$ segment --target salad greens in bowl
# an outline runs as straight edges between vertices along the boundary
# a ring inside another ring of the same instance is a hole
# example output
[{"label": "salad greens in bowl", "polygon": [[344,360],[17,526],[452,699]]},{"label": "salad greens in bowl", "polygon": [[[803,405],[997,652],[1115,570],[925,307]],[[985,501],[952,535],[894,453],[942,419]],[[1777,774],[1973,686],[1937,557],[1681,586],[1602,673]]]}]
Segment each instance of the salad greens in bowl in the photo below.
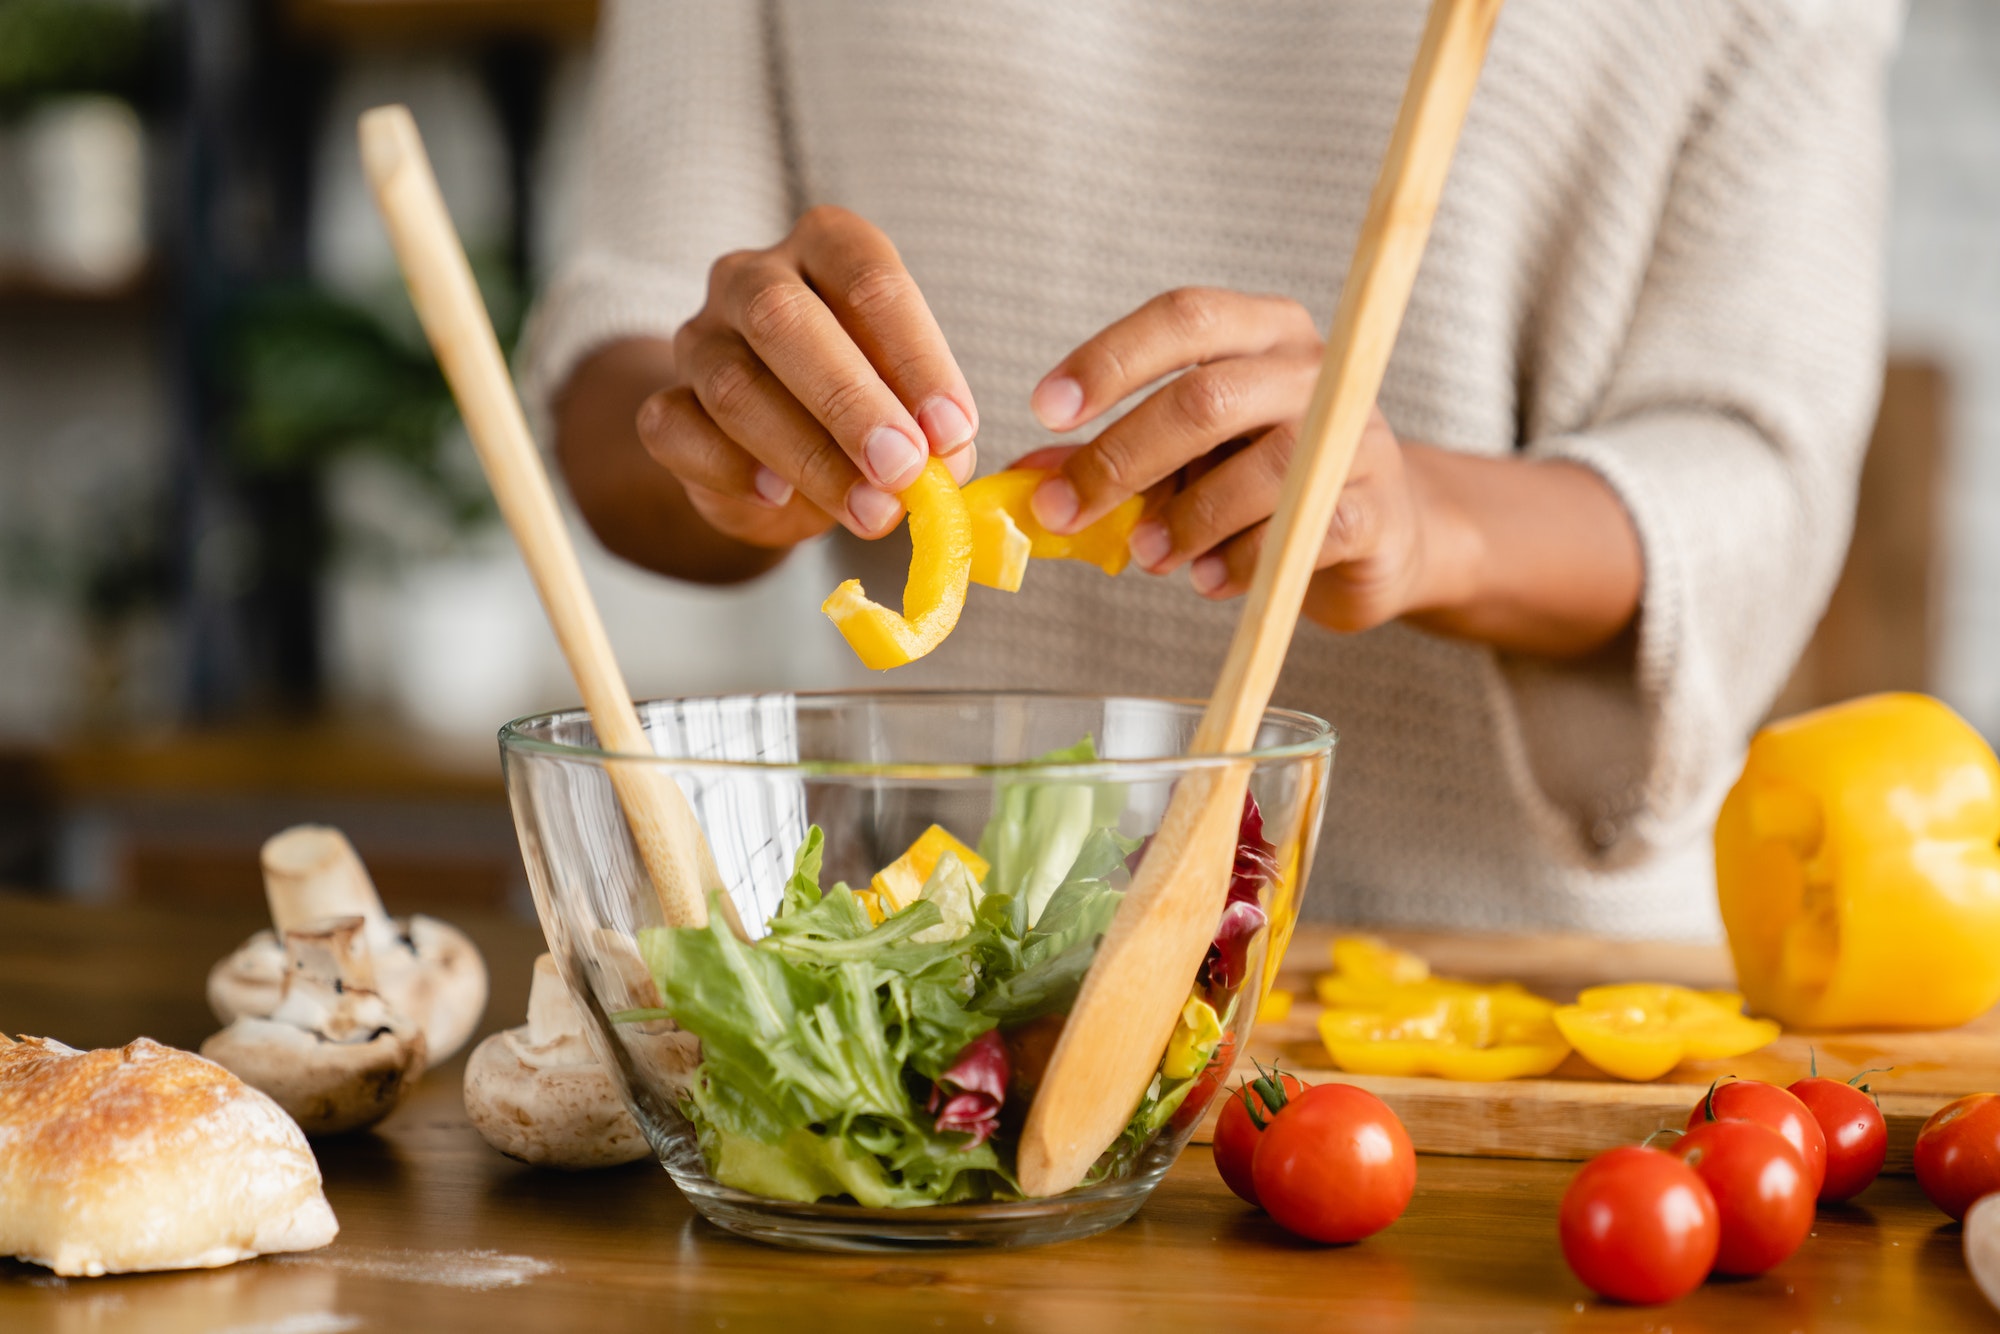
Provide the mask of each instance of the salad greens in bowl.
[{"label": "salad greens in bowl", "polygon": [[[727,1229],[783,1244],[842,1249],[1044,1242],[1093,1233],[1129,1218],[1172,1163],[1228,1074],[1289,935],[1311,865],[1335,737],[1322,720],[1272,709],[1255,749],[1239,757],[1184,757],[1201,706],[1157,699],[1000,693],[877,692],[665,700],[640,706],[655,756],[617,759],[599,750],[582,711],[521,719],[500,734],[508,789],[536,907],[560,971],[587,1017],[590,1040],[673,1179],[703,1215]],[[1081,1187],[1057,1197],[1025,1198],[1014,1175],[1014,1148],[1050,1053],[1178,779],[1197,766],[1247,761],[1251,772],[1229,884],[1218,887],[1216,933],[1149,1086]],[[608,764],[659,765],[687,795],[716,864],[709,923],[701,928],[667,926],[609,781]]]}]

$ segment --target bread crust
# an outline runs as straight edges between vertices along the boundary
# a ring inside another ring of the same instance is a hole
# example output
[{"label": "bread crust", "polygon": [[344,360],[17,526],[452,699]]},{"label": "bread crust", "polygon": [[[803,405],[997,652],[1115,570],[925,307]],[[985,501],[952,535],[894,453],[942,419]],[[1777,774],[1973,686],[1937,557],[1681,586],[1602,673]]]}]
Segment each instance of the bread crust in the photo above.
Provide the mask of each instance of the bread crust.
[{"label": "bread crust", "polygon": [[49,1039],[25,1038],[17,1043],[0,1043],[0,1255],[13,1255],[69,1276],[219,1266],[264,1253],[313,1249],[331,1242],[339,1228],[325,1199],[317,1163],[298,1126],[272,1101],[213,1062],[142,1037],[122,1048],[80,1052]]}]

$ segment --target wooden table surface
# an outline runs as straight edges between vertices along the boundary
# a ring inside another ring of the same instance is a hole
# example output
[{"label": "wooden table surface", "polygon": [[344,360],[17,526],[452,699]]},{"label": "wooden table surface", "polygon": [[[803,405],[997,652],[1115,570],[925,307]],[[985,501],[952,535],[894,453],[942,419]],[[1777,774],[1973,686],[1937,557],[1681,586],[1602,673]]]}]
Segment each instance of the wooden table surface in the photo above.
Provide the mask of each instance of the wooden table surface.
[{"label": "wooden table surface", "polygon": [[[1029,1251],[852,1256],[798,1255],[735,1239],[701,1222],[652,1164],[576,1176],[535,1171],[495,1154],[468,1128],[459,1103],[460,1060],[431,1073],[413,1100],[374,1132],[317,1146],[341,1236],[326,1250],[208,1271],[64,1281],[30,1265],[0,1260],[0,1328],[9,1334],[218,1331],[234,1334],[339,1334],[362,1330],[508,1330],[1011,1329],[1035,1330],[1263,1329],[1641,1331],[1982,1329],[2000,1324],[1964,1273],[1958,1234],[1906,1178],[1881,1180],[1853,1205],[1821,1216],[1814,1239],[1776,1271],[1754,1280],[1716,1281],[1668,1308],[1628,1309],[1596,1301],[1566,1273],[1555,1238],[1555,1210],[1571,1164],[1425,1156],[1408,1214],[1385,1233],[1352,1248],[1297,1243],[1235,1199],[1216,1179],[1206,1148],[1192,1148],[1133,1222],[1097,1238]],[[258,924],[255,915],[172,915],[152,910],[71,907],[0,895],[0,1030],[52,1035],[79,1046],[118,1045],[141,1033],[190,1047],[212,1029],[200,986],[208,964]],[[487,1030],[520,1020],[537,932],[518,921],[464,920],[496,971]]]}]

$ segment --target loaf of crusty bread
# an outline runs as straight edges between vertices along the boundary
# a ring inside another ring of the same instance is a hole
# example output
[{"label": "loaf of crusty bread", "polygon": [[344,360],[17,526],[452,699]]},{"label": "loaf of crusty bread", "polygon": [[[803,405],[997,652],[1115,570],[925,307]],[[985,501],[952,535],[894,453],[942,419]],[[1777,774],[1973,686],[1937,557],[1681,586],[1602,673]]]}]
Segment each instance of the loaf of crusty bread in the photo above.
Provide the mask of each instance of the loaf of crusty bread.
[{"label": "loaf of crusty bread", "polygon": [[212,1061],[141,1038],[123,1048],[80,1052],[49,1039],[26,1038],[17,1043],[0,1036],[0,1253],[41,1264],[64,1276],[219,1266],[265,1253],[316,1249],[333,1240],[338,1225],[323,1195],[317,1162],[298,1126],[272,1101]]}]

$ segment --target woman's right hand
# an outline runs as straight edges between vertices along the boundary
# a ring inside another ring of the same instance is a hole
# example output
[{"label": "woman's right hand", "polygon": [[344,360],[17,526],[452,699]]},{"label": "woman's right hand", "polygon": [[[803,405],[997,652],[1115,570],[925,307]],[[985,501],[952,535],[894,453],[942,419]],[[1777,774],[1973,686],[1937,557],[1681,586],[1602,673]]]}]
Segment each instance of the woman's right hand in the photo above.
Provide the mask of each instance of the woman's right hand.
[{"label": "woman's right hand", "polygon": [[695,511],[722,534],[758,547],[787,548],[839,522],[863,538],[891,532],[903,512],[895,496],[917,478],[929,455],[943,456],[961,484],[973,474],[977,413],[969,388],[917,286],[884,233],[851,212],[823,205],[805,214],[784,241],[770,249],[727,254],[712,267],[706,304],[672,340],[676,386],[651,394],[637,413],[638,436],[651,456],[678,479]]}]

